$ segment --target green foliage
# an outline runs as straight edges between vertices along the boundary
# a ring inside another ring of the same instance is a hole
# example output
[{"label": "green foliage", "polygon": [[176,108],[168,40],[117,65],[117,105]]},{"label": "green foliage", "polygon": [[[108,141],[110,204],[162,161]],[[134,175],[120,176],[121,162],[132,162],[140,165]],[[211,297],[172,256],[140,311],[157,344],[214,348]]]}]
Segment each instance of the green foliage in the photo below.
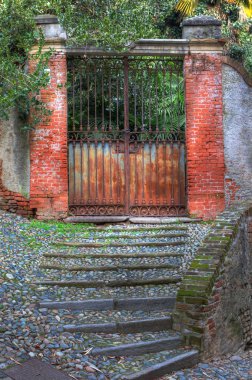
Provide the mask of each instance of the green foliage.
[{"label": "green foliage", "polygon": [[[48,115],[49,112],[43,103],[38,99],[39,89],[45,87],[48,83],[49,78],[45,69],[49,56],[48,52],[45,54],[40,51],[43,44],[43,37],[39,32],[35,30],[34,15],[30,8],[33,3],[29,0],[23,0],[17,1],[9,0],[5,0],[1,2],[0,13],[0,118],[4,119],[8,118],[11,109],[16,108],[19,110],[19,115],[23,122],[24,127],[29,128],[35,125],[38,121],[38,116],[30,118],[29,115],[31,109],[37,112],[37,115],[44,116]],[[39,44],[40,48],[36,58],[37,63],[33,73],[29,75],[27,65],[27,56],[29,51],[36,42]]]},{"label": "green foliage", "polygon": [[[181,9],[182,13],[186,13],[187,7],[189,12],[196,15],[204,14],[214,16],[222,21],[222,29],[223,37],[227,38],[226,51],[231,57],[242,62],[246,69],[252,74],[252,17],[252,0],[232,1],[233,0],[199,0],[195,2],[194,0],[178,0],[177,7]],[[247,18],[245,15],[246,12]]]},{"label": "green foliage", "polygon": [[[56,0],[0,0],[0,119],[7,118],[13,108],[18,109],[24,128],[32,128],[39,122],[50,114],[46,104],[41,102],[39,96],[40,89],[46,87],[49,82],[47,67],[51,52],[47,53],[42,53],[43,37],[35,28],[34,15],[47,13],[56,14],[68,33],[68,44],[73,45],[94,45],[109,49],[120,51],[127,49],[132,42],[140,38],[180,38],[181,34],[180,24],[181,16],[175,9],[178,0],[165,1],[161,0]],[[197,13],[214,14],[223,20],[225,33],[234,45],[228,44],[231,55],[244,61],[244,66],[252,72],[251,20],[239,21],[239,5],[251,6],[251,0],[240,1],[235,4],[227,1],[207,0],[198,1],[194,0],[190,3],[198,3]],[[27,63],[28,53],[35,44],[39,45],[40,49],[36,57],[37,64],[33,73],[28,72]]]},{"label": "green foliage", "polygon": [[[138,132],[138,139],[146,139],[146,132],[153,131],[158,139],[169,138],[173,140],[183,138],[185,123],[183,75],[182,61],[178,60],[161,59],[145,58],[129,60],[128,89],[129,128],[131,132]],[[111,138],[118,139],[124,127],[124,67],[122,59],[86,59],[81,61],[73,59],[68,72],[68,88],[69,92],[68,103],[69,107],[68,118],[70,131],[77,131],[81,129],[88,133],[89,139],[101,138],[98,131],[106,131],[110,133]]]}]

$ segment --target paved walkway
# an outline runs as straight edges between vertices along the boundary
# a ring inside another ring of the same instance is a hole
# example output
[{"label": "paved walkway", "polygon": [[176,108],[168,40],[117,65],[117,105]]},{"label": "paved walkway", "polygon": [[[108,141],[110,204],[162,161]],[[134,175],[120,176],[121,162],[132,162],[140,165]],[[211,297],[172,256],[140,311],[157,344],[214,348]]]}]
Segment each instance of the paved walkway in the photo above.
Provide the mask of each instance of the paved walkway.
[{"label": "paved walkway", "polygon": [[[106,235],[107,246],[83,247],[83,256],[76,259],[75,254],[79,253],[80,247],[66,247],[54,246],[50,243],[54,240],[76,239],[80,243],[87,239],[93,239],[92,231],[87,232],[80,226],[68,226],[35,222],[29,223],[20,217],[2,212],[0,218],[0,369],[4,372],[7,367],[31,358],[38,358],[71,375],[76,379],[101,380],[122,380],[122,372],[138,370],[143,364],[147,366],[163,359],[162,355],[158,354],[127,361],[123,355],[119,357],[111,356],[99,359],[90,355],[90,348],[109,343],[109,340],[121,339],[118,334],[110,336],[64,332],[63,326],[77,320],[83,323],[97,323],[129,319],[129,311],[81,312],[52,309],[48,314],[47,308],[38,308],[38,301],[49,302],[53,300],[68,301],[75,299],[83,300],[98,296],[97,288],[79,289],[77,294],[76,289],[63,287],[33,286],[32,283],[42,281],[50,275],[51,280],[60,279],[67,282],[74,277],[79,280],[91,281],[96,274],[89,270],[76,275],[76,266],[95,266],[107,265],[109,270],[99,274],[100,278],[96,277],[97,281],[103,280],[108,281],[108,273],[116,262],[121,268],[113,273],[114,279],[129,278],[135,279],[137,270],[131,266],[141,265],[142,279],[166,275],[177,276],[182,275],[208,228],[208,225],[189,227],[189,237],[186,245],[159,246],[158,251],[163,254],[162,258],[152,257],[154,247],[150,246],[131,247],[111,246],[108,250],[108,244],[118,241],[117,231],[107,230]],[[218,363],[204,363],[191,370],[182,371],[165,378],[175,380],[194,379],[243,380],[251,379],[251,358],[247,353],[240,359],[226,359]],[[101,288],[98,293],[103,297],[140,297],[144,296],[153,297],[176,293],[176,283],[146,286],[144,293],[142,287]],[[164,235],[178,232],[160,230],[134,232],[137,243],[142,236],[148,234],[144,241],[152,242],[162,238],[166,243],[170,237],[157,237],[157,232]],[[65,262],[63,258],[52,257],[48,260],[48,254],[68,254],[70,272],[61,269]],[[148,266],[151,262],[155,267],[162,265],[168,266],[153,271],[151,277]],[[145,314],[135,311],[134,318],[142,319]],[[132,338],[128,333],[121,342],[128,343]],[[92,255],[96,255],[95,259],[86,255],[87,249],[92,251]],[[177,244],[182,237],[173,237],[172,242]],[[159,313],[151,312],[151,318],[160,317]],[[153,338],[146,333],[146,340]],[[128,230],[119,233],[128,235]],[[127,275],[125,266],[130,266],[131,270],[127,269]],[[159,337],[161,332],[153,334]],[[48,265],[55,266],[49,270]],[[122,371],[118,374],[118,368]]]}]

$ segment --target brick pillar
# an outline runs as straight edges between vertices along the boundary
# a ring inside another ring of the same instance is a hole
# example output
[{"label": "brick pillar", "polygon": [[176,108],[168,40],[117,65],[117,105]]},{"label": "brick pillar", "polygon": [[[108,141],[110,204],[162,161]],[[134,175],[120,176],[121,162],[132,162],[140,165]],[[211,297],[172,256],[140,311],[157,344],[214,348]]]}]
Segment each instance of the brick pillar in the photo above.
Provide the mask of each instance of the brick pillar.
[{"label": "brick pillar", "polygon": [[185,81],[186,127],[187,166],[188,208],[190,214],[207,219],[212,219],[225,208],[224,187],[224,176],[225,172],[223,130],[222,87],[222,66],[221,55],[223,43],[219,39],[220,35],[220,21],[207,17],[194,17],[183,22],[184,32],[184,37],[189,39],[190,53],[185,57],[184,70]]},{"label": "brick pillar", "polygon": [[[35,130],[31,132],[30,139],[30,207],[36,210],[36,218],[43,219],[61,218],[67,215],[68,205],[68,181],[67,158],[67,93],[66,86],[67,70],[65,46],[65,34],[55,17],[51,16],[39,16],[36,21],[39,27],[42,27],[46,40],[46,44],[45,49],[52,47],[54,52],[50,59],[49,64],[50,83],[47,88],[41,90],[41,99],[45,101],[52,114],[47,119],[36,126]],[[31,71],[34,64],[31,51],[30,67]]]}]

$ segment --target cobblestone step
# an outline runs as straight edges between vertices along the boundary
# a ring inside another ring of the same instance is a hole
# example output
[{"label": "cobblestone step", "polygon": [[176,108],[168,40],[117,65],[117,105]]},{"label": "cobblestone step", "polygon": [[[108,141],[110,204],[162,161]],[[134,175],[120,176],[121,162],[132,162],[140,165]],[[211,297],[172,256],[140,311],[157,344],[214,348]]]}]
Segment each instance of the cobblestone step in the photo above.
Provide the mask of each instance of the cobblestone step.
[{"label": "cobblestone step", "polygon": [[168,257],[184,257],[185,255],[184,253],[176,252],[162,252],[130,253],[112,253],[114,254],[106,253],[94,253],[90,252],[80,253],[57,253],[53,252],[55,253],[46,253],[42,256],[49,258],[49,257],[54,258],[52,257],[57,258],[58,257],[62,259],[77,258],[84,258],[88,257],[99,258],[132,258],[145,257],[149,258]]},{"label": "cobblestone step", "polygon": [[[82,233],[70,234],[63,240],[56,240],[43,255],[40,265],[39,279],[32,284],[43,294],[38,310],[38,316],[48,321],[48,330],[52,336],[64,337],[64,346],[76,353],[86,352],[99,366],[109,380],[136,379],[153,379],[168,372],[174,368],[178,369],[185,365],[191,365],[198,360],[198,352],[182,349],[183,342],[179,334],[172,330],[172,313],[175,303],[175,295],[188,261],[193,257],[193,253],[198,243],[197,237],[198,225],[148,225],[148,220],[145,224],[133,226],[115,226],[102,228],[92,227]],[[115,368],[108,368],[107,363],[115,358]],[[119,357],[126,360],[123,366],[117,361]],[[192,242],[196,235],[196,242]]]},{"label": "cobblestone step", "polygon": [[119,333],[123,334],[128,333],[132,333],[148,331],[159,331],[171,329],[172,325],[172,321],[171,317],[161,317],[163,318],[140,319],[136,320],[132,320],[124,322],[97,323],[96,324],[92,323],[86,324],[71,324],[63,326],[64,331],[71,332],[82,332],[89,333],[87,332],[100,333]]},{"label": "cobblestone step", "polygon": [[89,240],[93,241],[94,240],[98,242],[98,241],[103,240],[115,240],[113,239],[119,240],[123,239],[132,241],[136,240],[149,239],[153,238],[158,239],[162,239],[183,238],[188,237],[188,234],[182,231],[183,232],[179,232],[167,233],[168,232],[157,233],[155,230],[153,234],[150,230],[144,232],[150,232],[148,233],[138,233],[141,231],[126,233],[122,234],[121,231],[117,234],[104,233],[99,235],[95,234],[96,235],[83,236],[83,234],[76,234],[76,238],[77,237],[83,240]]},{"label": "cobblestone step", "polygon": [[139,341],[131,343],[125,344],[119,344],[112,346],[97,347],[91,350],[90,354],[94,356],[100,355],[103,356],[124,356],[128,355],[133,356],[141,355],[149,353],[153,353],[171,349],[177,348],[181,346],[182,342],[181,338],[178,336],[167,336],[166,338],[162,338],[154,340]]},{"label": "cobblestone step", "polygon": [[87,228],[88,233],[89,232],[96,232],[98,236],[98,234],[110,232],[126,232],[126,233],[130,232],[145,231],[143,232],[164,231],[187,231],[189,227],[181,225],[177,224],[178,225],[164,225],[156,226],[150,225],[146,227],[147,226],[142,226],[126,225],[123,227],[115,227],[111,226],[107,227],[91,227]]},{"label": "cobblestone step", "polygon": [[[145,264],[139,265],[126,265],[108,266],[99,266],[94,267],[82,266],[67,266],[57,265],[43,264],[45,265],[40,265],[40,268],[45,269],[49,269],[62,271],[71,272],[83,271],[84,272],[95,271],[99,272],[106,271],[110,271],[131,270],[129,271],[136,270],[146,270],[153,269],[153,265],[143,265]],[[154,269],[175,269],[179,267],[179,265],[163,264],[156,264]]]},{"label": "cobblestone step", "polygon": [[52,243],[53,245],[60,246],[74,247],[93,248],[125,247],[153,247],[178,246],[185,245],[187,241],[183,240],[173,241],[168,240],[168,241],[154,241],[132,242],[110,242],[106,243],[84,242],[76,242],[60,241],[56,241]]},{"label": "cobblestone step", "polygon": [[92,288],[115,287],[122,287],[148,285],[171,284],[177,283],[181,281],[181,277],[174,276],[174,277],[159,278],[145,279],[129,279],[123,280],[105,281],[97,280],[93,281],[81,280],[67,280],[63,281],[45,280],[33,283],[34,286],[41,285],[48,286],[71,287]]},{"label": "cobblestone step", "polygon": [[171,372],[180,370],[180,369],[193,367],[194,365],[198,363],[199,359],[199,352],[196,350],[189,350],[191,351],[181,353],[169,358],[168,360],[155,364],[144,369],[140,371],[127,376],[127,375],[122,377],[122,380],[153,380],[157,379],[166,374]]},{"label": "cobblestone step", "polygon": [[98,310],[96,311],[105,310],[129,310],[133,311],[137,310],[150,311],[155,311],[162,310],[171,311],[175,304],[175,297],[156,297],[150,298],[144,297],[146,298],[142,298],[108,299],[90,299],[82,301],[78,301],[48,302],[40,302],[39,305],[40,308],[56,309],[84,310],[91,310],[89,311]]}]

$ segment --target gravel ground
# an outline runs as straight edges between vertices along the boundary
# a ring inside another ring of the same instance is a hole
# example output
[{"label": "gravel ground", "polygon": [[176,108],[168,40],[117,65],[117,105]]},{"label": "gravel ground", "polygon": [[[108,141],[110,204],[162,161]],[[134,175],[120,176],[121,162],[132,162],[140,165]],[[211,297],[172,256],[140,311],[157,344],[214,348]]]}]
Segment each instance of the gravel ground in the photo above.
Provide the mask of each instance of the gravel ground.
[{"label": "gravel ground", "polygon": [[222,358],[204,362],[198,364],[196,367],[182,371],[179,371],[169,376],[162,377],[160,380],[224,380],[252,380],[252,350],[245,351],[241,350],[235,354],[237,355],[229,355]]},{"label": "gravel ground", "polygon": [[[188,230],[187,244],[185,246],[171,247],[140,247],[80,248],[58,247],[51,244],[55,240],[83,241],[88,238],[94,239],[98,234],[115,235],[117,232],[107,229],[96,234],[93,230],[89,231],[82,226],[66,226],[33,222],[11,214],[0,212],[0,370],[34,356],[49,362],[58,368],[65,370],[77,379],[100,380],[110,379],[114,380],[122,378],[122,373],[139,369],[143,366],[149,365],[159,362],[176,353],[176,351],[147,355],[135,358],[91,357],[89,350],[97,342],[101,347],[107,340],[116,344],[121,341],[127,342],[131,340],[131,336],[105,336],[93,334],[71,334],[63,331],[63,324],[76,320],[77,313],[80,322],[95,321],[112,321],[126,320],[130,317],[128,312],[116,312],[82,313],[68,312],[64,310],[54,310],[48,311],[37,308],[37,303],[42,300],[78,300],[90,298],[136,296],[154,296],[171,295],[176,293],[176,285],[141,286],[109,289],[105,288],[97,290],[97,288],[82,289],[39,286],[30,284],[50,277],[55,278],[94,278],[94,272],[73,272],[68,275],[66,271],[60,272],[46,270],[39,268],[39,264],[51,263],[59,265],[66,265],[66,260],[59,258],[41,258],[44,253],[80,254],[87,252],[94,254],[101,253],[122,253],[171,252],[183,254],[183,257],[141,258],[104,259],[94,257],[71,259],[67,260],[67,265],[76,265],[133,264],[167,263],[180,266],[176,271],[176,275],[181,275],[186,269],[202,239],[209,229],[209,224],[187,224]],[[155,276],[170,275],[170,269],[155,270]],[[148,317],[147,313],[135,312],[130,316],[135,319]],[[168,233],[161,228],[154,233],[150,233],[150,241],[155,241],[155,234]],[[168,333],[162,333],[145,334],[144,339],[151,339]],[[147,232],[134,230],[137,239],[141,242],[141,234],[146,236]],[[191,378],[181,372],[174,375],[173,379]],[[100,272],[96,278],[107,279],[109,272]],[[120,273],[116,270],[112,276],[121,278],[124,274],[123,269]],[[149,277],[149,271],[145,270],[141,275]],[[125,226],[126,235],[132,227]],[[137,271],[131,271],[133,279]],[[225,376],[225,380],[237,378]],[[125,232],[117,231],[120,236]],[[203,369],[206,374],[209,369]],[[157,313],[162,316],[166,313]],[[252,377],[243,377],[248,380]],[[239,365],[238,361],[233,365]],[[207,378],[213,378],[210,374]]]}]

